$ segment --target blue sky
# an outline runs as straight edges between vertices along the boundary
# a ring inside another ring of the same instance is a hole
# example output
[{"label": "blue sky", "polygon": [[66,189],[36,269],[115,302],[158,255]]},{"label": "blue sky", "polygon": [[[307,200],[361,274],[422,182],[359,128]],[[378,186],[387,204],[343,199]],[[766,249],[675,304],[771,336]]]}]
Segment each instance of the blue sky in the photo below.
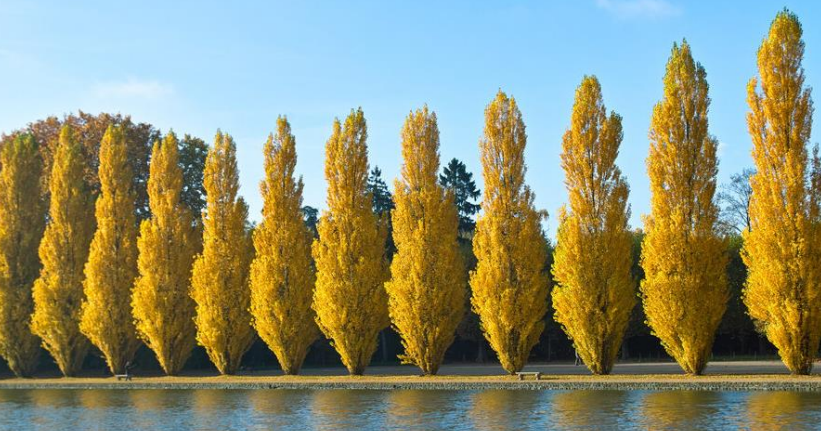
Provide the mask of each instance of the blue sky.
[{"label": "blue sky", "polygon": [[233,135],[237,143],[243,195],[251,206],[251,218],[258,221],[261,204],[257,185],[263,174],[261,148],[279,113],[287,115],[297,139],[298,173],[305,177],[305,203],[324,208],[326,186],[323,175],[324,148],[334,117],[345,117],[351,108],[362,106],[368,121],[371,165],[379,165],[391,183],[401,167],[399,131],[407,113],[427,103],[438,114],[443,162],[458,156],[480,178],[478,141],[482,133],[484,108],[500,88],[517,98],[528,130],[527,179],[536,193],[536,205],[551,212],[545,227],[554,235],[557,212],[566,199],[559,159],[561,137],[568,124],[575,89],[585,74],[595,74],[601,81],[606,106],[624,116],[624,140],[618,161],[631,186],[632,226],[641,227],[641,216],[650,209],[645,163],[650,112],[662,93],[662,74],[672,43],[686,37],[696,58],[706,69],[711,87],[711,132],[720,140],[720,182],[752,163],[746,124],[746,83],[755,73],[755,53],[775,14],[785,6],[797,14],[804,25],[806,84],[821,89],[821,3],[813,1],[756,1],[688,2],[679,0],[481,1],[208,2],[204,1],[81,2],[0,0],[0,131],[7,132],[38,118],[80,110],[120,112],[178,133],[190,133],[211,141],[217,128]]}]

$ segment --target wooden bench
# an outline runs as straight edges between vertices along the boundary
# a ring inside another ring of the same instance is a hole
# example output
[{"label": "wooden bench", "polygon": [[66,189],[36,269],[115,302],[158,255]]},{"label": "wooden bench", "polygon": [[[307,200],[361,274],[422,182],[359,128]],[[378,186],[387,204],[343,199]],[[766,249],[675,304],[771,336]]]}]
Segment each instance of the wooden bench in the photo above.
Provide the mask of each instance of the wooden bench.
[{"label": "wooden bench", "polygon": [[132,375],[131,370],[135,368],[136,364],[131,362],[132,361],[128,361],[125,365],[123,374],[115,374],[114,376],[117,380],[118,381],[123,380],[128,381],[132,380]]},{"label": "wooden bench", "polygon": [[126,374],[116,374],[114,377],[119,381],[125,379],[123,380],[129,381],[132,379],[132,375],[130,373],[126,372]]},{"label": "wooden bench", "polygon": [[540,372],[517,372],[516,374],[518,378],[518,380],[523,380],[527,376],[531,376],[535,377],[535,380],[540,380],[542,373]]}]

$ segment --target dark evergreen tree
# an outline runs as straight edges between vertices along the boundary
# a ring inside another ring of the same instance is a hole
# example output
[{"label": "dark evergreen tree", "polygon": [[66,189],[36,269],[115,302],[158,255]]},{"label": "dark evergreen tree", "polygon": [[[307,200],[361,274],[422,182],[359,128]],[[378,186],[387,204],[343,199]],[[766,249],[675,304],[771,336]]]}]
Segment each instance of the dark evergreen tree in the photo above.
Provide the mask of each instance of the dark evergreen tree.
[{"label": "dark evergreen tree", "polygon": [[205,194],[203,186],[203,175],[208,149],[207,144],[201,139],[186,134],[179,143],[179,164],[182,170],[183,185],[180,197],[181,202],[185,204],[191,211],[195,219],[199,219],[205,206]]},{"label": "dark evergreen tree", "polygon": [[393,232],[391,220],[391,212],[395,207],[392,194],[387,184],[382,177],[382,170],[376,165],[369,173],[367,184],[367,189],[372,195],[373,212],[380,218],[381,222],[387,224],[388,234],[385,253],[388,260],[390,261],[396,251],[395,245],[393,239]]},{"label": "dark evergreen tree", "polygon": [[453,191],[459,215],[459,225],[460,233],[465,234],[472,234],[475,228],[475,221],[473,216],[479,211],[480,205],[474,202],[480,197],[481,193],[473,179],[473,174],[467,171],[465,164],[454,157],[444,168],[442,173],[439,177],[439,181],[442,186]]},{"label": "dark evergreen tree", "polygon": [[[373,212],[378,216],[380,223],[384,223],[387,227],[387,238],[385,244],[385,255],[388,262],[392,261],[393,256],[396,252],[396,248],[393,236],[393,230],[391,216],[391,211],[395,208],[393,197],[387,184],[383,179],[381,170],[377,165],[370,172],[368,177],[367,188],[372,195]],[[380,332],[380,346],[381,358],[383,363],[389,361],[388,346],[388,338],[396,339],[398,336],[392,328],[388,327]]]},{"label": "dark evergreen tree", "polygon": [[309,228],[315,237],[319,236],[318,235],[317,227],[319,210],[316,208],[309,206],[303,206],[301,209],[305,225]]},{"label": "dark evergreen tree", "polygon": [[[459,218],[459,242],[465,264],[465,269],[468,273],[476,268],[476,258],[474,254],[471,240],[475,227],[475,221],[473,217],[480,209],[480,205],[474,202],[480,197],[481,193],[477,188],[472,173],[468,172],[464,163],[454,157],[443,169],[443,171],[439,176],[439,182],[444,188],[452,191],[454,195],[454,202],[457,207]],[[480,327],[478,315],[470,308],[470,299],[466,297],[467,311],[457,330],[457,335],[476,344],[477,349],[476,356],[477,362],[484,362],[487,358],[487,344]]]},{"label": "dark evergreen tree", "polygon": [[373,209],[374,213],[380,216],[387,215],[395,208],[391,193],[387,184],[383,179],[381,170],[377,165],[369,172],[368,183],[368,190],[372,193],[373,205]]}]

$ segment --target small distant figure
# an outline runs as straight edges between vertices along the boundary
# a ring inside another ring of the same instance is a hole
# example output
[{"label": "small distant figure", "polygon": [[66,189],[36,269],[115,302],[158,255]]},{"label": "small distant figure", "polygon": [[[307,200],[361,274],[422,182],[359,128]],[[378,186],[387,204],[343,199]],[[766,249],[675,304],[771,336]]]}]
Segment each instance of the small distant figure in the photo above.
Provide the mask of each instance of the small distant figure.
[{"label": "small distant figure", "polygon": [[124,368],[124,374],[119,374],[115,375],[115,376],[117,380],[121,380],[130,381],[132,378],[131,370],[135,367],[135,364],[128,360]]},{"label": "small distant figure", "polygon": [[575,366],[579,366],[581,363],[582,362],[579,355],[577,350],[574,349],[575,358],[574,365]]}]

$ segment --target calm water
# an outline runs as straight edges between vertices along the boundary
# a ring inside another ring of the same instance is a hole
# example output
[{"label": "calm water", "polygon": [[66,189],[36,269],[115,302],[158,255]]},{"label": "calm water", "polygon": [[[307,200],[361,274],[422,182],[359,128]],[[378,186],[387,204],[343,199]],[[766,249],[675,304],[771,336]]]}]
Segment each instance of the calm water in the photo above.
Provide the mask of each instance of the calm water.
[{"label": "calm water", "polygon": [[821,394],[790,392],[755,392],[553,391],[360,391],[331,390],[321,391],[250,390],[0,390],[0,428],[12,430],[110,430],[114,429],[145,430],[165,429],[172,430],[294,429],[298,430],[383,429],[411,430],[454,429],[502,430],[509,429],[774,429],[795,430],[821,428]]}]

